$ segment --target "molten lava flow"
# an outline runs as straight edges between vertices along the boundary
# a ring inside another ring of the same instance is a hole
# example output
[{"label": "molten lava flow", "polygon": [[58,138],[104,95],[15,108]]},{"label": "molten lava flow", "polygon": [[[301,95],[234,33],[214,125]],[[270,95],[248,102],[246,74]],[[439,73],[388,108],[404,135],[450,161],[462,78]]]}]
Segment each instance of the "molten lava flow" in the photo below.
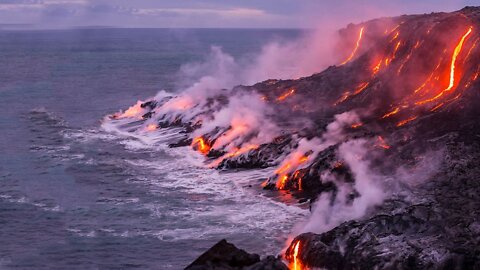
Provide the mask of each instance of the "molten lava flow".
[{"label": "molten lava flow", "polygon": [[277,101],[280,102],[284,100],[295,93],[295,89],[291,88],[293,89],[291,89],[283,94],[277,98]]},{"label": "molten lava flow", "polygon": [[292,270],[300,270],[302,269],[302,265],[300,260],[298,257],[300,250],[300,241],[297,241],[293,248],[293,254],[288,254],[287,257],[291,262],[289,268]]},{"label": "molten lava flow", "polygon": [[452,58],[450,70],[450,81],[449,85],[445,91],[448,91],[452,89],[454,85],[455,79],[455,65],[458,54],[461,52],[463,44],[465,40],[470,34],[472,31],[473,27],[470,27],[468,31],[463,35],[460,41],[457,45],[454,51]]},{"label": "molten lava flow", "polygon": [[236,147],[231,151],[228,153],[220,157],[208,165],[208,167],[213,168],[215,168],[219,166],[225,159],[239,156],[252,150],[258,149],[260,145],[250,144],[246,146],[240,148]]},{"label": "molten lava flow", "polygon": [[397,43],[392,54],[392,59],[394,59],[399,48],[402,43],[400,40],[398,43],[397,41]]},{"label": "molten lava flow", "polygon": [[281,176],[279,180],[277,182],[277,188],[280,189],[284,189],[287,181],[288,179],[288,175],[285,175]]},{"label": "molten lava flow", "polygon": [[357,40],[356,45],[350,56],[343,62],[339,65],[343,65],[347,63],[352,60],[356,53],[360,45],[360,41],[361,42],[364,30],[364,28],[363,26],[360,30],[359,35]]},{"label": "molten lava flow", "polygon": [[240,148],[236,148],[231,152],[226,154],[223,158],[227,158],[239,156],[252,150],[258,149],[259,147],[259,145],[256,145],[252,144]]},{"label": "molten lava flow", "polygon": [[334,107],[335,106],[343,102],[349,98],[351,94],[349,93],[351,92],[346,92],[334,103]]},{"label": "molten lava flow", "polygon": [[308,161],[308,157],[303,154],[298,153],[294,153],[292,157],[283,162],[283,163],[275,172],[275,174],[279,175],[276,185],[278,189],[284,189],[287,181],[289,178],[288,173],[298,168],[298,166]]},{"label": "molten lava flow", "polygon": [[376,145],[384,149],[390,149],[390,145],[387,144],[382,136],[378,136],[378,141],[380,142]]},{"label": "molten lava flow", "polygon": [[429,111],[433,112],[437,110],[442,107],[445,103],[441,102],[443,103],[441,103],[437,105]]},{"label": "molten lava flow", "polygon": [[139,101],[134,105],[128,108],[126,111],[119,115],[114,115],[116,119],[117,118],[126,118],[137,117],[141,117],[141,116],[144,111],[142,107],[141,106],[142,102]]},{"label": "molten lava flow", "polygon": [[352,124],[351,127],[351,128],[355,129],[360,127],[363,126],[363,123],[354,123],[356,124]]},{"label": "molten lava flow", "polygon": [[455,83],[455,76],[456,62],[457,58],[461,51],[464,43],[466,39],[471,33],[474,27],[470,27],[467,32],[463,35],[461,39],[458,43],[453,53],[450,65],[449,83],[448,87],[432,98],[426,100],[420,101],[415,104],[420,105],[421,105],[435,100],[443,96],[446,92],[450,91],[454,87]]},{"label": "molten lava flow", "polygon": [[397,39],[400,34],[401,33],[397,31],[396,33],[390,41],[391,42],[392,42],[396,39]]},{"label": "molten lava flow", "polygon": [[400,107],[396,107],[395,109],[387,113],[380,118],[384,119],[387,118],[398,113],[400,111]]},{"label": "molten lava flow", "polygon": [[360,84],[356,90],[355,89],[354,95],[356,95],[360,93],[364,90],[369,86],[369,82],[365,82],[365,83]]},{"label": "molten lava flow", "polygon": [[471,54],[474,49],[476,48],[477,44],[480,39],[478,37],[473,43],[473,44],[466,55],[464,59],[463,63],[465,63]]},{"label": "molten lava flow", "polygon": [[155,131],[157,129],[157,125],[155,124],[149,124],[148,126],[147,124],[146,130],[149,131]]},{"label": "molten lava flow", "polygon": [[399,127],[403,126],[412,121],[413,121],[419,117],[417,116],[413,116],[405,120],[403,120],[398,123],[397,122],[397,127]]},{"label": "molten lava flow", "polygon": [[414,93],[418,93],[420,91],[425,88],[425,87],[432,79],[435,73],[438,69],[440,67],[442,60],[443,62],[443,56],[438,63],[437,65],[429,76],[423,84],[416,89],[415,88]]},{"label": "molten lava flow", "polygon": [[375,75],[380,71],[381,65],[383,61],[383,59],[381,59],[378,63],[373,69],[372,72],[373,70],[373,75]]},{"label": "molten lava flow", "polygon": [[198,151],[205,155],[209,153],[211,147],[207,144],[203,137],[196,137],[192,142],[192,146],[197,148]]}]

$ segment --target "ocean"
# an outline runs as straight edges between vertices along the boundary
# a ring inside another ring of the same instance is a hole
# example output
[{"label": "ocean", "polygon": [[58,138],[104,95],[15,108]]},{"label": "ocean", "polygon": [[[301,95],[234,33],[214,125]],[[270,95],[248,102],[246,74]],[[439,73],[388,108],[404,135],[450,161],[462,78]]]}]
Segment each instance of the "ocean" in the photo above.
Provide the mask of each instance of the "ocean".
[{"label": "ocean", "polygon": [[264,45],[273,40],[293,39],[301,35],[298,30],[183,29],[73,29],[45,31],[0,31],[0,269],[182,269],[219,240],[225,238],[239,247],[263,255],[280,253],[294,225],[306,215],[305,210],[295,205],[284,203],[267,194],[259,186],[270,169],[229,172],[221,172],[203,167],[203,158],[188,147],[171,149],[166,146],[179,132],[175,129],[159,132],[155,139],[129,136],[106,128],[103,119],[107,115],[129,107],[137,101],[153,96],[161,89],[171,92],[180,91],[189,83],[177,71],[185,64],[201,61],[208,56],[211,46],[218,46],[235,58],[244,58],[259,52]]}]

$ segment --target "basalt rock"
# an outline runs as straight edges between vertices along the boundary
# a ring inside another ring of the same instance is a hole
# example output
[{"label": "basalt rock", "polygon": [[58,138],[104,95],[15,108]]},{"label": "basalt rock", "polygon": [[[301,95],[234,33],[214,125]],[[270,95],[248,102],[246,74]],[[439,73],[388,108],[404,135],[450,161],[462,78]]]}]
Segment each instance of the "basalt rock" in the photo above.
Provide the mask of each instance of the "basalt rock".
[{"label": "basalt rock", "polygon": [[[301,245],[300,259],[306,266],[330,269],[480,269],[480,184],[477,180],[480,173],[480,145],[476,144],[466,146],[455,136],[450,136],[446,144],[444,168],[431,180],[417,187],[413,192],[416,203],[408,199],[389,200],[372,211],[369,216],[361,220],[346,222],[331,230],[321,234],[305,233],[294,239],[292,243],[300,241]],[[294,246],[290,246],[288,253]]]},{"label": "basalt rock", "polygon": [[271,256],[269,256],[260,261],[260,255],[254,254],[250,254],[240,249],[229,243],[225,239],[220,241],[194,261],[194,262],[185,268],[185,270],[217,270],[221,269],[228,270],[288,270],[288,267],[278,258]]}]

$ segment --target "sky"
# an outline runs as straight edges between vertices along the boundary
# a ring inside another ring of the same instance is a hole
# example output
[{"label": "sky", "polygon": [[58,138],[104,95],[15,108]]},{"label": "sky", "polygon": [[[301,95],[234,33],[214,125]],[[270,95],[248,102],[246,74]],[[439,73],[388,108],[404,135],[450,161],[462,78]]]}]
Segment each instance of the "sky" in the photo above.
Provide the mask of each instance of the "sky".
[{"label": "sky", "polygon": [[376,17],[458,10],[468,5],[473,6],[480,6],[480,0],[356,0],[216,0],[60,0],[0,0],[0,29],[57,29],[87,27],[167,28],[314,28],[319,24],[328,23],[341,25],[350,22],[356,23]]}]

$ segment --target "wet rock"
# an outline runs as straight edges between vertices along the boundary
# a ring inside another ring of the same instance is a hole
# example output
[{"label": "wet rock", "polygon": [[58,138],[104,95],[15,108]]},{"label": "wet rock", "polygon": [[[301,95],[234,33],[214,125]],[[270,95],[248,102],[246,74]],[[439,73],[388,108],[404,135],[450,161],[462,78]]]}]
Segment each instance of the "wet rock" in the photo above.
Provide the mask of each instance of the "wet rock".
[{"label": "wet rock", "polygon": [[192,139],[190,138],[185,138],[178,141],[179,142],[169,144],[170,149],[171,148],[180,147],[188,146],[192,144]]},{"label": "wet rock", "polygon": [[288,270],[288,267],[278,258],[271,256],[269,256],[262,260],[260,260],[260,256],[256,254],[250,254],[240,249],[229,243],[224,239],[223,239],[199,257],[191,264],[184,269],[187,270],[220,270],[218,269],[230,270]]}]

